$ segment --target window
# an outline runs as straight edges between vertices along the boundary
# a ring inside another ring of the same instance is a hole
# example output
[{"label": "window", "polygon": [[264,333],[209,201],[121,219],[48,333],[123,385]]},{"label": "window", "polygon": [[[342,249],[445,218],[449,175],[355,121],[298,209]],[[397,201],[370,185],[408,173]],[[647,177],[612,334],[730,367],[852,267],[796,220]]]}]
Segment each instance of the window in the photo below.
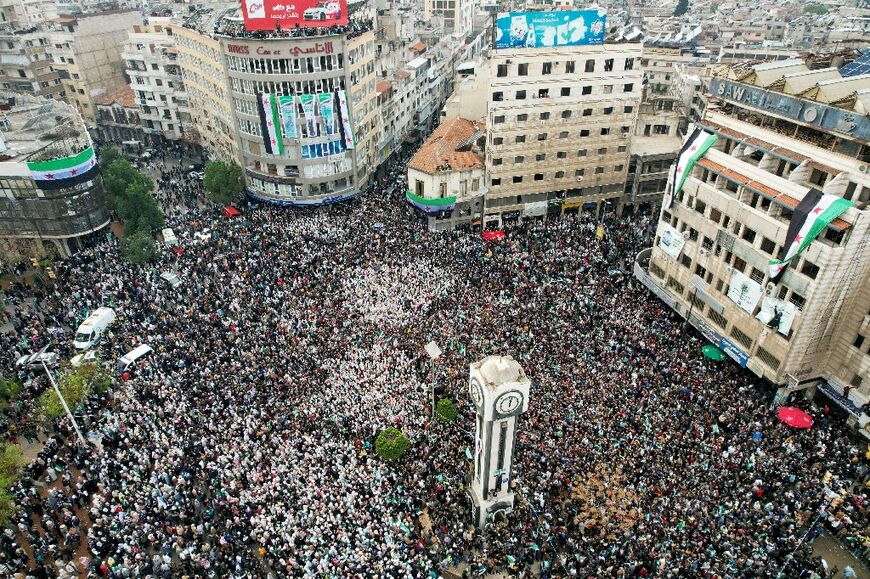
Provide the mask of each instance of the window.
[{"label": "window", "polygon": [[604,62],[604,71],[609,72],[613,70],[614,59],[606,59]]},{"label": "window", "polygon": [[853,343],[853,347],[860,349],[862,346],[864,342],[865,338],[861,335],[857,335]]},{"label": "window", "polygon": [[649,268],[650,272],[654,274],[657,278],[664,278],[665,274],[664,270],[654,262],[651,262]]},{"label": "window", "polygon": [[496,145],[502,145],[504,141],[503,137],[495,137],[493,140],[493,144]]},{"label": "window", "polygon": [[667,125],[657,124],[653,126],[653,135],[669,135],[669,128]]},{"label": "window", "polygon": [[498,166],[502,164],[503,163],[503,159],[501,158],[493,158],[493,164],[494,166]]},{"label": "window", "polygon": [[626,151],[627,149],[627,147],[623,145],[617,147],[617,151],[621,153]]},{"label": "window", "polygon": [[745,271],[747,263],[742,259],[738,257],[734,256],[733,268],[743,273]]},{"label": "window", "polygon": [[[775,249],[775,243],[771,240],[763,236],[760,246],[761,250],[773,256]],[[712,210],[711,212],[711,218],[712,216]]]},{"label": "window", "polygon": [[758,269],[753,267],[749,277],[754,281],[759,284],[763,284],[764,278],[764,273]]},{"label": "window", "polygon": [[543,88],[538,90],[538,98],[548,98],[549,96],[549,89],[547,88]]},{"label": "window", "polygon": [[781,362],[773,355],[764,348],[762,347],[758,347],[756,352],[756,356],[769,367],[775,371],[778,370]]},{"label": "window", "polygon": [[558,179],[564,178],[565,174],[565,172],[563,171],[557,171],[555,174],[555,178]]},{"label": "window", "polygon": [[552,73],[552,63],[550,62],[544,62],[542,65],[542,74],[544,75],[548,75]]},{"label": "window", "polygon": [[706,236],[704,236],[702,242],[702,247],[708,251],[712,249],[713,247],[713,239]]},{"label": "window", "polygon": [[515,185],[516,184],[522,183],[523,179],[523,176],[513,176],[512,181]]},{"label": "window", "polygon": [[559,138],[561,139],[568,138],[569,134],[569,132],[567,131],[561,131],[559,134]]},{"label": "window", "polygon": [[806,299],[802,296],[796,292],[792,291],[791,297],[789,301],[793,304],[799,309],[803,310],[802,309],[806,301]]},{"label": "window", "polygon": [[717,312],[711,309],[708,313],[709,319],[721,328],[725,329],[727,325],[727,319],[723,316]]},{"label": "window", "polygon": [[577,151],[577,156],[580,157],[586,157],[587,155],[587,150],[585,149],[581,149]]},{"label": "window", "polygon": [[600,135],[605,136],[610,134],[610,128],[608,127],[604,127],[600,129]]},{"label": "window", "polygon": [[526,63],[522,63],[518,65],[518,75],[521,76],[527,76],[528,74],[528,64]]},{"label": "window", "polygon": [[592,92],[592,87],[590,86],[583,86],[581,90],[581,94],[584,95],[590,95]]},{"label": "window", "polygon": [[706,204],[698,198],[695,203],[695,210],[702,215],[703,215],[706,209]]},{"label": "window", "polygon": [[591,108],[587,108],[583,110],[582,115],[583,116],[590,116],[592,115],[593,109]]},{"label": "window", "polygon": [[517,135],[515,139],[515,143],[525,143],[526,138],[525,137],[524,135]]},{"label": "window", "polygon": [[731,335],[733,337],[742,345],[748,350],[751,349],[752,343],[753,342],[752,338],[735,326],[732,330]]},{"label": "window", "polygon": [[541,181],[544,179],[544,175],[539,173],[538,173],[534,175],[534,180],[537,181]]},{"label": "window", "polygon": [[536,161],[540,162],[545,160],[546,156],[546,154],[540,153],[536,155]]},{"label": "window", "polygon": [[855,388],[860,388],[863,382],[863,377],[856,373],[853,378],[851,382],[851,386]]},{"label": "window", "polygon": [[684,253],[681,258],[680,262],[685,268],[690,269],[692,265],[692,261],[690,257]]},{"label": "window", "polygon": [[606,147],[602,147],[598,149],[598,154],[601,155],[606,155],[608,150]]},{"label": "window", "polygon": [[805,259],[803,265],[800,271],[812,279],[816,279],[816,277],[819,272],[819,267],[812,263],[806,260]]},{"label": "window", "polygon": [[508,73],[508,68],[507,64],[499,64],[497,67],[497,77],[506,77]]},{"label": "window", "polygon": [[561,112],[561,118],[566,119],[570,118],[572,114],[572,111],[570,110],[565,110]]},{"label": "window", "polygon": [[595,173],[596,175],[605,173],[604,172],[604,168],[602,167],[596,167],[595,169]]},{"label": "window", "polygon": [[588,137],[590,133],[591,132],[587,129],[582,129],[580,132],[580,136],[583,137]]},{"label": "window", "polygon": [[539,133],[537,136],[537,140],[539,141],[543,141],[547,139],[547,133]]},{"label": "window", "polygon": [[524,114],[518,114],[516,118],[517,122],[523,122],[527,121],[528,117],[528,114],[522,113]]},{"label": "window", "polygon": [[543,112],[539,114],[539,119],[542,120],[548,120],[550,117],[550,113],[548,112]]},{"label": "window", "polygon": [[633,83],[628,83],[623,85],[623,90],[626,93],[632,92],[633,88]]},{"label": "window", "polygon": [[494,124],[500,124],[505,122],[505,117],[504,115],[494,116]]},{"label": "window", "polygon": [[593,59],[587,59],[585,65],[585,72],[587,73],[591,73],[595,71],[595,60]]},{"label": "window", "polygon": [[575,72],[575,62],[573,61],[567,61],[565,64],[565,71],[567,74],[571,74]]},{"label": "window", "polygon": [[561,96],[565,97],[566,96],[570,96],[570,91],[571,91],[570,87],[562,87],[560,92]]},{"label": "window", "polygon": [[750,243],[753,243],[756,237],[756,232],[748,227],[744,227],[744,230],[741,236],[743,239]]},{"label": "window", "polygon": [[717,223],[719,223],[720,220],[722,216],[722,212],[715,208],[711,208],[710,214],[709,218],[713,221]]},{"label": "window", "polygon": [[607,84],[609,85],[603,85],[602,89],[602,93],[605,94],[612,94],[613,89],[613,85]]},{"label": "window", "polygon": [[561,152],[557,152],[557,159],[566,159],[567,157],[567,152],[563,151],[559,151]]},{"label": "window", "polygon": [[622,172],[624,168],[624,164],[614,165],[614,172]]},{"label": "window", "polygon": [[612,114],[613,110],[613,107],[605,107],[603,110],[603,114],[607,115]]},{"label": "window", "polygon": [[516,100],[524,100],[526,97],[526,91],[524,90],[519,90],[521,91],[516,91],[515,96]]},{"label": "window", "polygon": [[493,101],[502,101],[503,99],[503,92],[499,91],[493,93]]},{"label": "window", "polygon": [[501,179],[499,178],[492,178],[491,181],[491,185],[494,186],[499,186],[501,183]]},{"label": "window", "polygon": [[523,163],[524,161],[524,156],[520,155],[514,157],[514,163]]},{"label": "window", "polygon": [[625,65],[624,70],[633,70],[634,64],[634,58],[627,58],[625,61]]},{"label": "window", "polygon": [[628,114],[633,112],[633,106],[625,106],[624,109],[624,113]]}]

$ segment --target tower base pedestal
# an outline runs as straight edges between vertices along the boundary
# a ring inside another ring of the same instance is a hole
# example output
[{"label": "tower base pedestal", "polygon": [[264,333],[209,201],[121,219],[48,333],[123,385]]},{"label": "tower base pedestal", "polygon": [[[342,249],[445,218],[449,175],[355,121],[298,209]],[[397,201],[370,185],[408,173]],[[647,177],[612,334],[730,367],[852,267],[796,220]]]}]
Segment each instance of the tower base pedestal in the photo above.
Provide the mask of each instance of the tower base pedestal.
[{"label": "tower base pedestal", "polygon": [[476,526],[482,530],[486,527],[487,523],[493,522],[500,516],[505,517],[513,511],[514,501],[515,496],[513,492],[501,494],[496,498],[490,499],[483,499],[479,489],[472,485],[468,489],[468,494],[471,500],[472,506],[472,518]]}]

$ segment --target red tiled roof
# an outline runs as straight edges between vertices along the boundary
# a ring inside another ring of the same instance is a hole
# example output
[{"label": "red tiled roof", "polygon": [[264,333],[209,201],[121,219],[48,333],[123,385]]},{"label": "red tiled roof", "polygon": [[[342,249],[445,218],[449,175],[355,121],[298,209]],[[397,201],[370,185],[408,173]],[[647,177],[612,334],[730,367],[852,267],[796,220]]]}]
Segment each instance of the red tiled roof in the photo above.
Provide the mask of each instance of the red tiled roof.
[{"label": "red tiled roof", "polygon": [[420,53],[424,52],[427,48],[427,46],[424,42],[420,41],[419,42],[415,44],[410,47],[410,50],[415,53]]},{"label": "red tiled roof", "polygon": [[380,94],[387,91],[392,88],[391,82],[382,80],[377,82],[376,87],[376,92]]},{"label": "red tiled roof", "polygon": [[96,105],[109,106],[115,103],[121,104],[124,108],[136,108],[137,106],[134,92],[130,86],[126,86],[114,91],[106,94],[95,99]]},{"label": "red tiled roof", "polygon": [[438,126],[409,162],[409,168],[432,174],[436,173],[441,167],[457,170],[466,170],[484,166],[484,160],[481,155],[472,151],[458,151],[459,146],[481,128],[479,124],[464,118],[457,118],[445,122]]}]

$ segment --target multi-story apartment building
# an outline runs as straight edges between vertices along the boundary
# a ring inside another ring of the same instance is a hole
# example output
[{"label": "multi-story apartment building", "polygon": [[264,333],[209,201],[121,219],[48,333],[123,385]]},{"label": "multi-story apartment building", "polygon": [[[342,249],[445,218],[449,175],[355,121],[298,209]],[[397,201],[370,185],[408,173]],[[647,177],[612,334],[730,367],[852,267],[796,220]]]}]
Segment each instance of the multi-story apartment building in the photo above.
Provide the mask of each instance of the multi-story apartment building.
[{"label": "multi-story apartment building", "polygon": [[52,45],[50,34],[44,27],[30,26],[26,28],[17,28],[13,22],[0,27],[0,88],[38,96],[54,98],[63,98],[65,94],[60,73],[54,69],[52,58]]},{"label": "multi-story apartment building", "polygon": [[458,36],[463,37],[470,33],[473,27],[474,3],[472,0],[426,0],[425,5],[425,19],[430,20],[437,15],[443,18],[444,32],[448,34],[455,34]]},{"label": "multi-story apartment building", "polygon": [[124,87],[111,93],[96,98],[95,102],[97,109],[97,122],[93,132],[95,138],[99,138],[106,143],[120,144],[128,150],[135,150],[145,146],[145,134],[140,118],[140,111],[135,94],[131,87]]},{"label": "multi-story apartment building", "polygon": [[[779,399],[802,388],[827,395],[863,426],[870,420],[860,407],[870,399],[870,278],[870,211],[870,124],[861,95],[870,90],[870,79],[865,75],[843,77],[836,68],[811,68],[799,59],[776,62],[730,66],[719,69],[710,82],[710,105],[696,128],[704,131],[682,151],[677,171],[671,173],[673,200],[663,206],[653,247],[640,252],[634,274],[665,302],[740,365],[780,386]],[[698,144],[715,139],[708,151]],[[777,262],[788,261],[784,271]]]},{"label": "multi-story apartment building", "polygon": [[679,70],[689,74],[702,74],[712,60],[712,53],[705,49],[700,49],[693,44],[685,43],[651,40],[644,42],[641,63],[642,69],[646,75],[647,83],[646,91],[651,94],[662,95],[673,95],[675,85],[678,80]]},{"label": "multi-story apartment building", "polygon": [[134,10],[114,10],[97,13],[63,17],[57,20],[51,35],[53,67],[60,72],[67,102],[75,106],[89,124],[95,123],[96,115],[95,98],[126,86],[125,65],[121,55],[129,30],[142,23],[141,12]]},{"label": "multi-story apartment building", "polygon": [[47,21],[57,18],[58,14],[56,6],[53,0],[3,0],[0,4],[0,24],[11,24],[13,27],[21,29],[36,26]]},{"label": "multi-story apartment building", "polygon": [[88,242],[89,236],[109,225],[110,217],[91,141],[81,117],[73,107],[60,101],[18,93],[2,92],[0,96],[0,111],[3,117],[3,129],[0,149],[0,237],[54,246],[60,255],[67,256]]},{"label": "multi-story apartment building", "polygon": [[599,209],[602,203],[614,203],[624,192],[629,161],[629,146],[641,98],[643,71],[640,65],[642,46],[638,43],[497,49],[490,60],[490,85],[487,123],[488,141],[486,151],[488,190],[486,206],[487,223],[577,210],[585,205]]},{"label": "multi-story apartment building", "polygon": [[175,38],[167,19],[152,18],[148,25],[134,26],[121,56],[126,64],[126,71],[140,109],[139,117],[147,137],[152,143],[157,144],[163,139],[175,141],[184,138],[184,125],[191,127],[191,119],[184,84],[182,80]]}]

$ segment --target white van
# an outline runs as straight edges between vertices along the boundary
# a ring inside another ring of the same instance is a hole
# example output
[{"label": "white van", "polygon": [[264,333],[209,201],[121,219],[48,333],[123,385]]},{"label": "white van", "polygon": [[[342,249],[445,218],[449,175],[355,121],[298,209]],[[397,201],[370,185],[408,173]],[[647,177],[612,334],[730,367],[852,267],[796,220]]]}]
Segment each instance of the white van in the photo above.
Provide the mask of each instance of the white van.
[{"label": "white van", "polygon": [[92,347],[98,343],[105,330],[115,319],[116,315],[113,309],[106,307],[101,307],[91,313],[85,321],[79,326],[74,339],[74,347],[78,349],[87,349]]},{"label": "white van", "polygon": [[173,247],[178,246],[178,240],[171,228],[166,228],[162,230],[162,234],[164,245],[169,248]]},{"label": "white van", "polygon": [[119,373],[122,373],[128,370],[133,364],[153,351],[152,347],[146,344],[143,344],[138,346],[120,358],[116,362]]}]

